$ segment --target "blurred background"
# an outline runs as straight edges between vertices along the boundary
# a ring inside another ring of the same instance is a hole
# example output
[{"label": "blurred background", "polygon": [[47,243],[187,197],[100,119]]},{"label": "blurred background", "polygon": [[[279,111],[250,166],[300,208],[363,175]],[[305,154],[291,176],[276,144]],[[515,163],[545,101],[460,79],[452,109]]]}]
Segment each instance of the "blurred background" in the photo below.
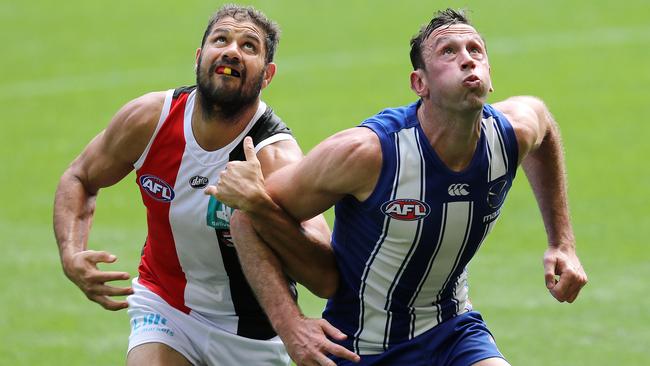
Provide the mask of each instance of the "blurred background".
[{"label": "blurred background", "polygon": [[[650,4],[647,0],[510,1],[315,1],[248,1],[278,22],[284,31],[276,57],[278,74],[262,96],[293,129],[305,152],[332,133],[353,126],[385,107],[404,105],[416,99],[409,88],[409,39],[438,9],[467,7],[474,23],[487,41],[495,89],[491,102],[516,94],[533,94],[545,100],[562,128],[568,164],[570,199],[579,255],[591,281],[573,305],[557,303],[545,290],[542,266],[545,234],[538,210],[523,172],[519,174],[497,226],[470,266],[470,294],[476,309],[481,310],[502,351],[513,365],[648,365],[650,337],[650,251],[647,246],[650,235],[648,145],[650,134]],[[2,165],[0,219],[0,365],[124,365],[129,326],[126,311],[110,312],[91,302],[62,274],[51,223],[54,191],[61,173],[124,103],[147,92],[194,84],[193,63],[208,18],[223,3],[193,0],[175,2],[114,0],[109,2],[75,1],[65,2],[0,0],[0,124],[0,157]],[[133,173],[122,182],[100,193],[89,248],[113,252],[120,260],[107,268],[135,274],[145,231],[145,215]],[[318,317],[324,303],[302,290],[300,300],[306,314]]]}]

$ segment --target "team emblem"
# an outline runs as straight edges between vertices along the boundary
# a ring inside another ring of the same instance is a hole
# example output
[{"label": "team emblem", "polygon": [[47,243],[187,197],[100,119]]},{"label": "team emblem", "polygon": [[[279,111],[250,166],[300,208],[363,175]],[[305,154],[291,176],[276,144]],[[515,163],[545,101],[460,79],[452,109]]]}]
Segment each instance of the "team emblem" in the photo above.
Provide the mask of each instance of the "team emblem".
[{"label": "team emblem", "polygon": [[487,201],[490,208],[499,208],[503,202],[505,198],[508,191],[508,181],[505,179],[501,179],[490,186],[488,190]]},{"label": "team emblem", "polygon": [[414,199],[397,199],[384,203],[381,208],[381,209],[384,214],[394,219],[406,221],[411,221],[424,219],[430,212],[430,207],[424,202]]},{"label": "team emblem", "polygon": [[140,185],[142,188],[148,195],[156,200],[163,202],[170,202],[174,199],[175,193],[171,186],[166,182],[160,178],[153,175],[142,175],[139,180]]}]

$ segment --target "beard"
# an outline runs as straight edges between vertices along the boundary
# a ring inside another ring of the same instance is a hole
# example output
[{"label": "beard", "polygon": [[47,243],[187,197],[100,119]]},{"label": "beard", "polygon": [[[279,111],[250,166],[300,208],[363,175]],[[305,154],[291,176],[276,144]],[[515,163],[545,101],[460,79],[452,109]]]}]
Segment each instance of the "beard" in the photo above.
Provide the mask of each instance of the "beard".
[{"label": "beard", "polygon": [[227,82],[217,84],[212,77],[215,73],[217,66],[239,66],[240,62],[218,62],[211,65],[206,71],[202,67],[201,56],[199,56],[198,65],[196,75],[197,90],[202,101],[201,105],[204,115],[209,118],[218,117],[226,119],[230,119],[236,116],[240,113],[247,107],[255,103],[261,91],[266,69],[265,66],[258,74],[249,76],[246,70],[242,69],[239,86],[231,85]]}]

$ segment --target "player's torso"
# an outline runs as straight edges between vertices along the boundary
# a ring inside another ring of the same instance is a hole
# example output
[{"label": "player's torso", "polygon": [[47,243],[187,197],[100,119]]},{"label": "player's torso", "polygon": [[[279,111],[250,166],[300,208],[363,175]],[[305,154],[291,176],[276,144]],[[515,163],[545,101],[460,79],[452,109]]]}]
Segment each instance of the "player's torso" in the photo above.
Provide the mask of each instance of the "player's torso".
[{"label": "player's torso", "polygon": [[[444,165],[426,139],[416,117],[415,105],[386,111],[366,121],[365,125],[376,131],[382,144],[383,168],[375,191],[365,202],[360,203],[349,196],[337,205],[333,242],[344,284],[324,313],[338,325],[347,324],[355,334],[354,349],[374,353],[379,352],[390,344],[410,339],[451,317],[469,309],[465,267],[491,229],[500,212],[500,207],[511,184],[516,167],[516,150],[511,143],[514,137],[508,123],[496,121],[491,108],[486,106],[478,145],[470,165],[463,172],[453,172]],[[357,308],[346,315],[343,306]]]},{"label": "player's torso", "polygon": [[217,184],[221,172],[230,160],[242,160],[241,142],[245,136],[253,134],[255,144],[278,132],[273,125],[263,126],[261,122],[270,110],[261,102],[256,114],[241,134],[225,147],[215,151],[205,151],[196,143],[191,126],[191,119],[194,106],[194,92],[184,91],[172,99],[168,114],[157,130],[142,158],[136,164],[137,180],[147,212],[148,234],[140,266],[140,282],[178,309],[185,312],[198,312],[236,334],[248,332],[242,329],[241,318],[250,317],[253,324],[264,317],[243,276],[229,232],[229,221],[232,210],[204,193],[205,186]]}]

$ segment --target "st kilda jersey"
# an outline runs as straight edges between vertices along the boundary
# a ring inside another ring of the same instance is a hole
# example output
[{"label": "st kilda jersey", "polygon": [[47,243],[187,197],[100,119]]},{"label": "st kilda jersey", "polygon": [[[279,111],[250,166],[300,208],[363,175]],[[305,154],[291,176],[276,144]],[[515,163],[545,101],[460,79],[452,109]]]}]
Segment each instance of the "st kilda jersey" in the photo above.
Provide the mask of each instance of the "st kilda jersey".
[{"label": "st kilda jersey", "polygon": [[383,165],[376,188],[366,201],[360,202],[349,195],[336,204],[332,244],[341,276],[340,286],[335,296],[328,303],[323,316],[333,325],[350,336],[343,345],[361,354],[378,354],[399,343],[408,341],[448,319],[471,309],[468,294],[466,266],[490,231],[499,215],[503,202],[515,176],[518,158],[518,149],[514,130],[504,115],[488,105],[483,107],[480,136],[472,161],[466,169],[460,172],[451,171],[440,159],[428,141],[417,118],[418,102],[404,107],[387,109],[363,122],[361,126],[375,132],[381,143]]},{"label": "st kilda jersey", "polygon": [[168,91],[157,127],[145,151],[134,165],[137,175],[137,181],[146,210],[148,231],[139,269],[139,282],[158,295],[175,308],[186,313],[197,312],[227,331],[248,338],[271,339],[275,334],[244,276],[232,242],[229,230],[229,220],[233,210],[212,197],[204,194],[205,186],[218,182],[220,173],[231,160],[245,160],[243,141],[245,136],[252,136],[256,152],[272,143],[293,138],[290,130],[264,102],[260,102],[257,111],[242,133],[226,146],[216,151],[205,151],[199,146],[192,133],[191,120],[195,105],[195,86]]}]

